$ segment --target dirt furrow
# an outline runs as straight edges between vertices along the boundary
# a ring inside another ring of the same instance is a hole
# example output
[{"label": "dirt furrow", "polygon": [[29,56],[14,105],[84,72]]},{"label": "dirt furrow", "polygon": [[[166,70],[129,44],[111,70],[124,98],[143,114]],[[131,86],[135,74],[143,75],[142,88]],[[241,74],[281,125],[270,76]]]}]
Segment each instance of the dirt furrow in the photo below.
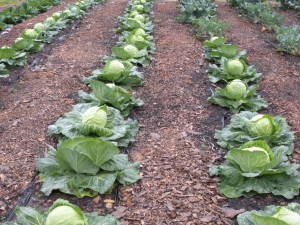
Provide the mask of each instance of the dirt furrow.
[{"label": "dirt furrow", "polygon": [[88,75],[95,66],[100,65],[102,57],[110,53],[110,48],[116,41],[116,37],[113,29],[117,27],[117,16],[122,15],[127,0],[118,0],[116,1],[109,1],[102,6],[98,6],[91,10],[82,22],[78,24],[76,28],[71,28],[45,49],[48,54],[38,54],[42,62],[18,72],[23,74],[14,94],[5,92],[0,92],[1,100],[4,108],[0,112],[0,156],[0,207],[0,213],[3,214],[15,203],[16,198],[25,188],[35,172],[35,159],[43,156],[46,150],[46,143],[54,143],[47,136],[47,126],[55,121],[66,112],[70,111],[72,106],[77,100],[77,91],[85,88],[82,82],[83,75]]},{"label": "dirt furrow", "polygon": [[77,2],[77,0],[63,0],[60,5],[56,6],[54,6],[49,10],[47,12],[41,13],[29,19],[25,20],[21,23],[15,25],[8,31],[6,31],[2,33],[0,33],[0,47],[4,46],[5,45],[10,45],[14,43],[15,39],[19,37],[24,29],[33,28],[34,24],[44,21],[47,17],[51,16],[54,13],[61,10],[65,9],[68,4],[71,4]]},{"label": "dirt furrow", "polygon": [[208,92],[207,77],[205,71],[206,66],[201,53],[201,43],[192,36],[189,31],[189,26],[177,23],[176,18],[178,14],[177,1],[165,1],[159,0],[154,3],[154,16],[155,31],[154,35],[157,49],[155,59],[150,68],[146,70],[144,87],[138,88],[139,97],[145,100],[145,105],[136,111],[136,116],[140,124],[141,128],[131,149],[131,158],[141,161],[143,166],[142,170],[143,178],[138,184],[122,189],[120,204],[127,208],[123,220],[124,224],[152,224],[202,224],[206,221],[216,224],[226,224],[220,217],[222,213],[218,205],[223,198],[216,192],[216,180],[212,180],[207,173],[208,168],[219,156],[211,141],[214,129],[220,121],[220,111],[207,103]]}]

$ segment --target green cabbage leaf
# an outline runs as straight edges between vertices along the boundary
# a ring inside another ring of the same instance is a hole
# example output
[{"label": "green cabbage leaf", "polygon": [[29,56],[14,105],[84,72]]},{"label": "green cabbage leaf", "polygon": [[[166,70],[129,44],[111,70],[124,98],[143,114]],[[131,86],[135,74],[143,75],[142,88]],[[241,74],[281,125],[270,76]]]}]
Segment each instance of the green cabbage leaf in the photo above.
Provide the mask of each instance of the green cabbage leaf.
[{"label": "green cabbage leaf", "polygon": [[100,106],[106,104],[106,105],[110,105],[115,108],[121,111],[122,116],[128,116],[132,109],[135,107],[143,105],[143,101],[142,100],[138,98],[134,98],[131,93],[130,93],[125,89],[114,84],[106,84],[100,81],[95,80],[91,80],[90,85],[92,92],[89,94],[83,91],[79,92],[80,101],[86,103],[91,103],[94,105]]}]

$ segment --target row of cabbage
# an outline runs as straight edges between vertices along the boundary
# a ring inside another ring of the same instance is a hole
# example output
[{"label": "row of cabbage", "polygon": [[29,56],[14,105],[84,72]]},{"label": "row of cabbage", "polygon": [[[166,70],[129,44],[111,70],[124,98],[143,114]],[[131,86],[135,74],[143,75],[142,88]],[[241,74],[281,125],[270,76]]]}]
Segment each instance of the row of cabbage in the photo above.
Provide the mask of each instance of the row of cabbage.
[{"label": "row of cabbage", "polygon": [[26,0],[28,1],[22,3],[19,5],[15,7],[10,7],[0,11],[0,31],[2,31],[12,24],[17,24],[22,22],[23,20],[28,19],[40,13],[45,12],[52,8],[52,6],[54,6],[59,5],[61,1],[59,0]]},{"label": "row of cabbage", "polygon": [[83,18],[86,12],[92,7],[96,4],[102,3],[104,0],[81,0],[69,6],[65,10],[53,13],[52,16],[46,18],[44,22],[40,23],[36,23],[32,29],[27,29],[23,30],[21,36],[16,39],[14,43],[10,46],[3,46],[0,50],[0,78],[4,78],[9,76],[9,71],[12,67],[19,66],[21,67],[27,65],[28,59],[29,54],[38,52],[42,50],[45,45],[51,43],[53,37],[57,35],[62,30],[66,28],[68,24],[78,19]]},{"label": "row of cabbage", "polygon": [[297,0],[278,0],[276,1],[280,2],[280,7],[284,9],[292,9],[296,10],[296,11],[300,16],[300,2]]},{"label": "row of cabbage", "polygon": [[[209,64],[208,73],[209,80],[213,83],[221,83],[224,88],[218,87],[208,99],[209,102],[228,108],[233,114],[230,121],[222,130],[216,130],[214,137],[219,145],[228,151],[222,164],[217,166],[212,166],[209,170],[210,175],[221,177],[220,192],[229,198],[235,198],[243,196],[248,197],[258,194],[264,194],[271,193],[275,195],[280,195],[286,198],[291,199],[299,194],[300,183],[299,164],[291,163],[288,158],[293,153],[294,147],[294,136],[289,127],[284,117],[257,113],[258,110],[267,107],[267,102],[257,94],[258,83],[263,74],[258,73],[253,65],[248,65],[246,51],[238,52],[238,46],[231,44],[226,44],[226,37],[212,37],[203,43],[204,46],[205,58],[212,63]],[[300,220],[300,205],[295,203],[284,207],[270,206],[264,211],[255,211],[247,212],[238,216],[238,223],[245,225],[272,225],[276,224],[287,225],[292,225],[299,224]],[[210,7],[215,13],[217,8],[211,0],[193,3],[193,0],[184,0],[185,7],[181,5],[181,9],[186,7],[187,3],[191,5],[198,4],[200,14],[203,16],[203,4],[210,5]],[[190,8],[192,18],[196,16],[196,8]],[[207,14],[204,19],[208,20],[216,15]]]},{"label": "row of cabbage", "polygon": [[271,30],[275,31],[275,38],[278,43],[277,50],[287,52],[296,55],[300,55],[300,30],[299,25],[285,26],[282,25],[284,18],[281,16],[273,12],[273,7],[269,4],[265,3],[265,0],[227,0],[230,6],[237,7],[242,15],[254,23],[259,23]]},{"label": "row of cabbage", "polygon": [[[138,130],[138,122],[128,117],[132,109],[143,104],[142,100],[134,97],[132,87],[142,83],[143,73],[136,70],[141,66],[147,66],[153,58],[149,55],[155,50],[152,35],[153,26],[150,19],[151,1],[136,0],[130,2],[127,7],[124,16],[119,18],[121,24],[117,32],[121,33],[117,45],[111,49],[113,55],[105,57],[105,64],[103,68],[94,70],[91,76],[83,80],[91,89],[90,94],[79,90],[80,103],[74,105],[71,112],[66,113],[53,124],[48,127],[48,131],[51,136],[57,137],[58,141],[57,149],[48,145],[49,150],[44,157],[37,160],[36,165],[37,169],[40,173],[40,178],[43,182],[41,191],[47,196],[57,189],[61,192],[79,197],[91,197],[101,194],[109,194],[118,184],[129,185],[140,179],[140,162],[129,163],[128,155],[120,153],[119,148],[127,148],[130,142],[134,141],[134,137]],[[64,200],[58,199],[49,210],[47,214],[29,207],[20,207],[16,208],[17,222],[8,222],[3,225],[24,225],[28,224],[63,225],[79,224],[86,225],[120,225],[114,216],[101,217],[96,213],[84,213],[77,207]]]}]

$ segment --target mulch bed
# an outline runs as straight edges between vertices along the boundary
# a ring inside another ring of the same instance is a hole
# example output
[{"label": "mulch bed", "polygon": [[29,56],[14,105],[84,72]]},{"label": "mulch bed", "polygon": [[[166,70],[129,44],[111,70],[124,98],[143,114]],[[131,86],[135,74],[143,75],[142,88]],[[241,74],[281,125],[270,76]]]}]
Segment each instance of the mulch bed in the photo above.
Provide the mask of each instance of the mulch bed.
[{"label": "mulch bed", "polygon": [[[154,36],[157,50],[154,61],[144,70],[145,76],[144,84],[135,89],[138,96],[144,100],[145,105],[134,111],[133,115],[140,124],[140,131],[136,138],[136,142],[131,145],[129,153],[131,159],[141,161],[143,166],[141,172],[143,179],[134,185],[120,189],[118,203],[113,206],[104,203],[104,199],[116,197],[116,195],[80,199],[56,193],[46,198],[38,190],[41,185],[37,178],[34,188],[36,190],[28,205],[40,208],[48,208],[58,197],[65,198],[78,205],[85,211],[112,212],[123,220],[124,225],[158,224],[183,225],[202,224],[215,225],[234,224],[234,216],[245,209],[260,209],[269,204],[277,204],[289,202],[282,198],[269,195],[260,195],[252,198],[228,200],[218,192],[219,179],[208,177],[208,166],[221,162],[225,151],[218,147],[213,139],[214,129],[220,129],[226,110],[208,103],[206,99],[211,94],[206,72],[208,65],[202,55],[201,44],[190,32],[190,25],[175,22],[179,12],[177,0],[158,0],[154,2],[153,17],[155,28]],[[47,126],[55,121],[61,115],[71,109],[71,105],[77,102],[77,90],[86,88],[81,81],[83,75],[87,75],[94,68],[101,65],[101,58],[109,52],[110,47],[116,43],[117,37],[112,30],[117,27],[117,16],[122,15],[126,0],[109,1],[109,2],[92,10],[82,22],[77,23],[59,36],[42,53],[32,56],[30,68],[13,70],[11,82],[7,81],[1,88],[0,135],[1,144],[0,151],[0,216],[6,214],[15,204],[35,173],[34,160],[44,155],[46,143],[55,144],[46,134]],[[218,16],[225,22],[233,25],[226,33],[229,42],[237,44],[248,51],[250,64],[256,65],[258,71],[265,75],[261,83],[260,93],[269,103],[269,108],[263,112],[275,115],[280,114],[285,116],[297,135],[300,131],[300,121],[299,116],[300,100],[299,84],[300,57],[274,52],[272,33],[262,32],[260,25],[252,24],[240,18],[236,10],[230,7],[225,3],[219,2]],[[300,156],[299,139],[297,139],[293,160],[298,162]],[[300,197],[293,200],[300,203]],[[15,95],[9,92],[16,89]],[[293,21],[290,16],[287,21]]]}]

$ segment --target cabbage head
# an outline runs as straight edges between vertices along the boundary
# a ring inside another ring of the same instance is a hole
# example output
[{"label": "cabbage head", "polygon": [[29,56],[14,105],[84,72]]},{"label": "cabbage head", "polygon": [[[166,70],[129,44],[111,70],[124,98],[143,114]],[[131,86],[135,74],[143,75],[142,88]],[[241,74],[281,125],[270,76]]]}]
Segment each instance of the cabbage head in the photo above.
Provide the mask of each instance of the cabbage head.
[{"label": "cabbage head", "polygon": [[31,29],[26,29],[24,33],[25,37],[27,37],[31,39],[35,39],[38,35],[39,34],[35,31],[37,30]]},{"label": "cabbage head", "polygon": [[115,59],[115,60],[108,61],[104,67],[103,70],[104,73],[107,74],[114,76],[115,80],[121,77],[122,73],[125,71],[125,67],[123,63],[119,60]]},{"label": "cabbage head", "polygon": [[84,215],[80,209],[74,205],[70,204],[68,201],[58,200],[54,204],[50,209],[50,213],[48,215],[46,219],[45,225],[88,225],[87,221]]},{"label": "cabbage head", "polygon": [[124,51],[128,53],[132,59],[133,58],[134,58],[138,56],[138,52],[139,52],[138,48],[133,45],[129,44],[130,45],[125,45],[124,47]]},{"label": "cabbage head", "polygon": [[97,106],[95,106],[90,108],[83,114],[82,119],[82,123],[87,126],[94,126],[105,127],[105,126],[107,122],[107,115],[105,110]]},{"label": "cabbage head", "polygon": [[230,150],[230,158],[234,160],[234,162],[238,164],[242,171],[248,173],[252,173],[261,172],[265,170],[270,163],[274,158],[274,155],[269,146],[263,141],[251,141],[246,143],[239,148],[234,148]]},{"label": "cabbage head", "polygon": [[243,75],[242,74],[245,70],[245,66],[240,60],[236,59],[232,59],[227,62],[227,72],[232,75],[237,76]]},{"label": "cabbage head", "polygon": [[134,16],[134,20],[140,21],[142,23],[146,22],[145,21],[145,17],[144,16],[139,14],[139,15]]},{"label": "cabbage head", "polygon": [[135,43],[139,41],[144,42],[145,40],[142,36],[130,35],[127,40],[128,42],[129,43],[134,45]]},{"label": "cabbage head", "polygon": [[37,23],[34,25],[34,29],[39,33],[45,30],[45,26],[41,23]]},{"label": "cabbage head", "polygon": [[130,18],[134,18],[136,16],[141,14],[135,10],[136,11],[131,12],[129,15]]},{"label": "cabbage head", "polygon": [[140,28],[139,28],[135,30],[134,35],[139,36],[146,36],[146,33],[144,29]]},{"label": "cabbage head", "polygon": [[242,99],[246,96],[248,87],[247,86],[243,81],[237,79],[228,83],[226,87],[227,92],[230,99],[238,100]]},{"label": "cabbage head", "polygon": [[139,4],[140,5],[135,5],[135,7],[134,7],[136,11],[140,12],[138,13],[144,12],[144,6]]},{"label": "cabbage head", "polygon": [[52,14],[52,16],[56,21],[61,15],[61,13],[59,12],[55,12],[57,13]]},{"label": "cabbage head", "polygon": [[271,116],[259,114],[259,115],[254,116],[251,120],[251,121],[255,127],[258,135],[264,137],[268,137],[272,135],[272,134],[276,132],[276,130],[277,130],[272,117]]},{"label": "cabbage head", "polygon": [[56,24],[56,20],[52,17],[48,17],[45,21],[45,23],[49,25],[50,26],[52,26]]}]

